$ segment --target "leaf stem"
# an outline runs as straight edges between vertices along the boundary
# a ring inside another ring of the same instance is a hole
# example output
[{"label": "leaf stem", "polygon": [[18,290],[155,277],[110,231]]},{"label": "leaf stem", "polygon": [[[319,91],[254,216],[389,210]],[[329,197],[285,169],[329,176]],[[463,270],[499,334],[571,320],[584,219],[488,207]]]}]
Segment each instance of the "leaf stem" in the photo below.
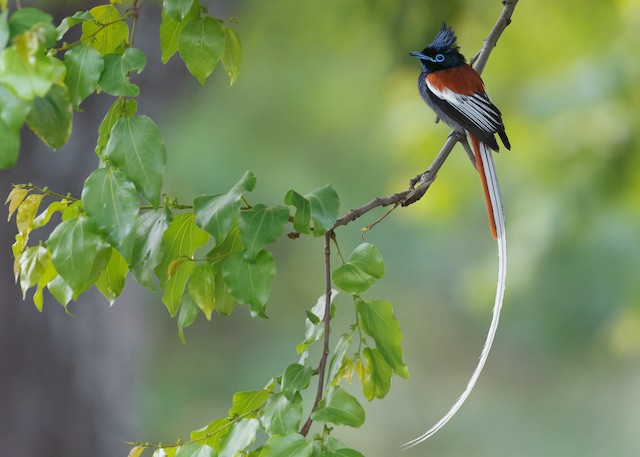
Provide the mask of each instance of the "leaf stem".
[{"label": "leaf stem", "polygon": [[85,41],[94,37],[103,30],[107,27],[117,23],[125,21],[129,16],[129,14],[125,14],[124,16],[116,20],[107,23],[101,24],[97,30],[93,33],[87,36],[83,37],[76,41],[71,43],[67,43],[57,48],[50,49],[55,54],[65,51],[84,42]]},{"label": "leaf stem", "polygon": [[80,199],[74,197],[69,194],[65,195],[52,191],[47,187],[41,188],[31,183],[24,185],[13,185],[13,187],[18,187],[20,186],[28,189],[33,190],[40,192],[45,195],[52,196],[60,199],[64,199],[72,201],[76,201]]}]

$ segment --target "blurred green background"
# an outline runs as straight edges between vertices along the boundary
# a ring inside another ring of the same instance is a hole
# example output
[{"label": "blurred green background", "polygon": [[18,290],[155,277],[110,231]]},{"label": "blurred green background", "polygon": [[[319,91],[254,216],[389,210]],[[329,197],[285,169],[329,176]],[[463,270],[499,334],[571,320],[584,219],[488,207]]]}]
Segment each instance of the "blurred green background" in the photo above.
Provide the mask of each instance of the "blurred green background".
[{"label": "blurred green background", "polygon": [[[443,431],[402,456],[634,456],[640,453],[640,78],[640,2],[633,0],[566,2],[520,2],[483,75],[489,95],[502,112],[513,149],[495,157],[503,193],[509,244],[509,268],[504,312],[492,355],[470,399]],[[293,0],[208,2],[211,14],[237,18],[245,56],[238,83],[230,88],[221,67],[203,88],[192,78],[178,78],[171,98],[156,100],[157,113],[141,102],[139,111],[158,120],[169,150],[167,192],[186,202],[198,194],[223,192],[249,168],[258,176],[258,185],[249,201],[279,204],[290,187],[304,193],[331,182],[341,196],[341,213],[377,197],[406,189],[409,180],[429,165],[449,133],[418,96],[416,82],[421,67],[407,53],[429,44],[444,18],[455,29],[463,54],[473,56],[501,11],[501,1],[376,0],[361,2]],[[368,456],[400,456],[400,444],[421,434],[441,417],[462,391],[476,363],[489,323],[496,278],[496,246],[491,239],[479,180],[465,153],[457,146],[422,202],[394,213],[365,236],[383,251],[387,275],[366,297],[391,300],[403,331],[405,359],[412,375],[407,382],[396,377],[388,398],[366,405],[367,421],[359,430],[338,429],[335,434]],[[137,306],[143,316],[132,404],[136,421],[128,439],[171,442],[227,411],[233,391],[257,389],[297,359],[294,345],[303,338],[305,313],[323,291],[321,241],[278,241],[275,251],[278,270],[266,320],[251,319],[246,308],[239,307],[229,319],[200,320],[186,332],[188,346],[183,347],[158,295],[145,295],[143,304],[120,302],[109,313]],[[360,228],[382,215],[382,210],[338,231],[340,246],[347,253],[360,242]],[[350,298],[339,298],[336,331],[351,319]],[[138,26],[153,26],[144,15],[160,15],[156,4],[147,1]],[[156,36],[144,51],[157,56]]]}]

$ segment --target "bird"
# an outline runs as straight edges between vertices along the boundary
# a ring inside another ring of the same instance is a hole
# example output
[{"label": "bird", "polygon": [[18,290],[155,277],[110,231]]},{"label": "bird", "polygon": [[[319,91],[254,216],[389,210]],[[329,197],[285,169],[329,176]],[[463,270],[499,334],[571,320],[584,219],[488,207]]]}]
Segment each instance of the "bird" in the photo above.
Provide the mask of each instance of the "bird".
[{"label": "bird", "polygon": [[422,435],[404,444],[405,448],[411,447],[428,439],[441,429],[458,411],[473,389],[484,367],[496,334],[503,301],[507,268],[507,251],[505,222],[500,188],[491,150],[499,152],[496,133],[507,150],[512,147],[506,134],[501,112],[491,101],[486,93],[483,80],[460,52],[455,32],[443,21],[440,29],[434,40],[421,51],[409,54],[419,59],[422,65],[422,70],[418,79],[418,91],[426,103],[445,124],[465,136],[472,150],[476,169],[480,176],[489,218],[490,233],[497,242],[498,258],[498,279],[490,327],[478,363],[467,384],[466,388],[444,416]]}]

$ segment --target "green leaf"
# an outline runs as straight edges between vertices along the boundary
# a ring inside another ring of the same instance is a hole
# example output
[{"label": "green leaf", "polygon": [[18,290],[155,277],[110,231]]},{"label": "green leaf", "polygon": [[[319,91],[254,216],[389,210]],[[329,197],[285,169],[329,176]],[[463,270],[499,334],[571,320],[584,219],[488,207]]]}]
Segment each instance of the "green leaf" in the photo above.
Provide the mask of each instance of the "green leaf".
[{"label": "green leaf", "polygon": [[330,451],[336,451],[336,450],[345,448],[345,444],[339,440],[334,437],[330,436],[327,436],[325,440],[323,440],[323,450]]},{"label": "green leaf", "polygon": [[328,369],[327,382],[331,385],[337,385],[339,381],[338,374],[339,374],[345,360],[346,354],[352,342],[352,338],[351,334],[348,333],[341,335],[337,342],[330,360]]},{"label": "green leaf", "polygon": [[[315,315],[315,319],[309,319],[309,316],[305,321],[306,329],[305,336],[305,340],[296,347],[298,354],[302,354],[308,350],[309,346],[319,340],[324,335],[324,326],[323,322],[325,311],[325,295],[323,294],[318,299],[316,303],[309,313]],[[332,302],[338,291],[332,290],[331,299]]]},{"label": "green leaf", "polygon": [[311,233],[311,204],[307,199],[293,190],[289,190],[285,196],[285,204],[294,206],[296,210],[293,223],[295,230],[301,233],[307,234]]},{"label": "green leaf", "polygon": [[273,256],[267,250],[262,250],[257,255],[255,261],[247,260],[241,253],[237,253],[229,257],[223,265],[222,270],[225,283],[228,285],[232,294],[239,302],[250,306],[253,314],[254,313],[264,318],[264,309],[270,293],[270,286],[276,272],[275,262]]},{"label": "green leaf", "polygon": [[58,59],[54,57],[48,57],[39,53],[32,56],[22,56],[14,46],[6,49],[0,53],[0,82],[8,87],[19,97],[26,100],[31,100],[36,96],[41,97],[45,96],[49,91],[52,85],[58,83],[63,83],[65,77],[66,69],[63,63]]},{"label": "green leaf", "polygon": [[194,200],[194,211],[198,226],[210,233],[214,238],[216,244],[220,243],[226,236],[238,216],[241,200],[243,193],[252,191],[255,186],[256,180],[255,175],[248,170],[239,181],[227,192],[223,194],[213,195],[206,195],[198,197]]},{"label": "green leaf", "polygon": [[163,13],[170,17],[174,19],[179,20],[183,19],[189,12],[191,10],[195,0],[163,0]]},{"label": "green leaf", "polygon": [[215,285],[215,309],[218,314],[222,316],[229,316],[235,307],[236,301],[224,280],[221,268],[216,268]]},{"label": "green leaf", "polygon": [[394,371],[398,375],[406,379],[409,375],[408,369],[403,361],[401,344],[402,336],[396,317],[394,316],[391,303],[384,301],[372,301],[358,300],[356,304],[360,327],[365,333],[373,338],[376,344],[377,348]]},{"label": "green leaf", "polygon": [[284,207],[267,208],[265,205],[259,204],[246,211],[240,212],[239,221],[239,226],[241,238],[246,250],[245,256],[249,260],[254,260],[259,252],[268,244],[273,242],[279,238],[288,222],[289,210]]},{"label": "green leaf", "polygon": [[345,263],[333,271],[332,276],[332,280],[340,290],[353,294],[361,293],[369,289],[376,279],[366,273],[356,266],[350,263]]},{"label": "green leaf", "polygon": [[72,105],[74,109],[79,110],[79,106],[81,102],[95,91],[102,72],[105,66],[103,59],[97,50],[84,44],[80,44],[66,51],[64,61],[67,71],[65,79],[65,83],[69,90],[69,94]]},{"label": "green leaf", "polygon": [[102,56],[116,52],[127,42],[129,35],[129,28],[123,17],[113,5],[109,4],[93,7],[89,12],[95,20],[82,22],[82,33],[81,40],[97,50]]},{"label": "green leaf", "polygon": [[99,80],[99,86],[105,92],[115,96],[122,96],[135,97],[139,95],[140,90],[138,86],[130,82],[129,77],[130,73],[135,71],[139,74],[144,68],[146,64],[146,57],[143,51],[136,48],[127,48],[123,54],[108,54],[104,56],[104,70],[101,74]]},{"label": "green leaf", "polygon": [[41,140],[52,148],[57,149],[64,145],[71,134],[72,122],[72,108],[67,87],[61,84],[53,84],[49,91],[44,97],[36,97],[33,101],[33,106],[26,119],[27,123],[31,129]]},{"label": "green leaf", "polygon": [[292,433],[285,435],[274,435],[270,436],[263,446],[262,450],[259,455],[259,457],[311,457],[313,453],[314,449],[313,443],[307,440],[301,435],[297,433]]},{"label": "green leaf", "polygon": [[298,391],[292,396],[292,400],[283,394],[276,394],[269,397],[261,411],[260,419],[266,432],[271,435],[282,435],[296,431],[300,426],[303,411],[302,404],[302,397]]},{"label": "green leaf", "polygon": [[354,250],[350,257],[349,263],[358,267],[359,269],[377,279],[384,277],[384,262],[381,254],[377,247],[369,243],[362,243]]},{"label": "green leaf", "polygon": [[208,239],[208,234],[197,227],[192,212],[176,217],[164,234],[162,241],[164,253],[162,259],[154,271],[161,281],[161,287],[164,292],[163,301],[172,316],[175,316],[181,301],[185,286],[194,266],[192,261],[185,261],[170,275],[168,274],[170,265],[175,261],[182,259],[191,259],[196,249],[206,243]]},{"label": "green leaf", "polygon": [[58,225],[48,239],[47,244],[51,252],[52,261],[55,268],[65,281],[72,289],[75,298],[94,284],[108,263],[111,253],[111,248],[102,238],[95,223],[85,215],[78,218],[67,220]]},{"label": "green leaf", "polygon": [[311,210],[311,215],[314,225],[313,236],[321,236],[328,230],[332,228],[336,221],[339,213],[339,198],[336,192],[330,184],[323,187],[304,196],[310,202]]},{"label": "green leaf", "polygon": [[206,445],[198,443],[191,443],[183,445],[179,448],[174,457],[216,457],[216,453],[214,449]]},{"label": "green leaf", "polygon": [[[138,283],[152,290],[157,290],[153,280],[153,271],[159,265],[162,260],[164,255],[163,236],[169,227],[172,217],[171,211],[165,207],[160,207],[159,209],[146,212],[137,218],[134,225],[134,235],[132,245],[130,265],[131,272]],[[166,274],[166,270],[159,277],[164,278]]]},{"label": "green leaf", "polygon": [[241,419],[232,426],[229,432],[222,441],[219,457],[234,457],[236,453],[241,451],[255,442],[257,430],[259,425],[259,420],[252,418],[247,419]]},{"label": "green leaf", "polygon": [[12,129],[2,120],[0,118],[0,169],[7,169],[13,167],[17,163],[20,146],[20,135],[18,130]]},{"label": "green leaf", "polygon": [[102,234],[106,237],[110,244],[126,257],[130,257],[127,251],[128,241],[133,230],[140,206],[140,199],[135,187],[128,179],[126,175],[117,169],[109,168],[98,168],[86,179],[81,198],[85,211],[96,223]]},{"label": "green leaf", "polygon": [[311,311],[307,310],[305,312],[308,320],[313,324],[317,324],[321,321],[320,320],[315,314],[314,315]]},{"label": "green leaf", "polygon": [[73,291],[71,287],[66,283],[60,275],[57,275],[52,281],[47,284],[47,288],[52,295],[66,310],[68,303],[72,300],[73,296]]},{"label": "green leaf", "polygon": [[109,302],[111,306],[124,289],[126,275],[128,271],[128,267],[124,258],[117,250],[113,249],[107,266],[99,277],[96,282],[96,286]]},{"label": "green leaf", "polygon": [[365,362],[365,369],[359,373],[363,387],[363,393],[366,399],[370,401],[374,398],[383,399],[389,391],[391,386],[391,378],[393,371],[387,362],[383,354],[376,348],[371,349],[367,347],[363,350],[362,355]]},{"label": "green leaf", "polygon": [[4,85],[0,84],[0,122],[3,122],[8,128],[17,132],[23,124],[30,109],[31,109],[31,105],[28,101],[18,97]]},{"label": "green leaf", "polygon": [[87,21],[94,21],[93,17],[89,11],[78,11],[71,16],[63,18],[60,24],[56,29],[58,33],[57,38],[58,41],[62,39],[65,33],[72,27],[77,24]]},{"label": "green leaf", "polygon": [[186,340],[185,338],[183,329],[193,324],[199,312],[199,308],[189,296],[188,294],[184,294],[180,305],[180,309],[178,315],[178,326],[179,336],[183,344],[186,344]]},{"label": "green leaf", "polygon": [[176,19],[166,14],[165,10],[162,11],[162,18],[160,26],[160,38],[161,58],[163,63],[167,63],[172,56],[178,51],[179,41],[179,37],[184,25],[200,17],[200,6],[198,2],[193,0],[192,7],[183,19]]},{"label": "green leaf", "polygon": [[312,419],[321,422],[326,422],[338,425],[345,425],[353,427],[359,427],[364,423],[365,417],[365,411],[359,403],[356,398],[349,394],[339,386],[336,386],[322,399],[317,410],[311,415]]},{"label": "green leaf", "polygon": [[243,55],[239,36],[235,30],[229,27],[223,26],[223,29],[225,37],[225,47],[221,59],[230,81],[230,85],[233,85],[237,79]]},{"label": "green leaf", "polygon": [[204,313],[209,321],[215,305],[215,275],[213,267],[209,264],[205,263],[195,267],[189,279],[188,288],[189,294],[199,309]]},{"label": "green leaf", "polygon": [[207,255],[207,259],[215,267],[215,308],[219,315],[224,316],[228,316],[233,311],[236,302],[228,287],[224,281],[222,273],[222,267],[223,263],[230,255],[243,250],[238,227],[236,223],[230,230],[222,243],[214,247]]},{"label": "green leaf", "polygon": [[261,408],[271,393],[271,390],[266,389],[255,391],[249,391],[237,392],[233,394],[232,405],[228,412],[229,417],[243,416]]},{"label": "green leaf", "polygon": [[282,388],[284,392],[290,394],[305,389],[309,384],[314,370],[310,367],[305,367],[297,363],[291,365],[285,370],[282,381]]},{"label": "green leaf", "polygon": [[137,103],[135,100],[131,99],[124,100],[123,98],[118,98],[111,106],[100,125],[98,131],[99,135],[95,151],[98,156],[101,157],[110,137],[112,128],[121,117],[131,117],[137,112]]},{"label": "green leaf", "polygon": [[51,24],[53,20],[52,16],[39,9],[31,7],[24,7],[16,10],[9,18],[9,28],[11,37],[14,37],[27,31],[37,24]]},{"label": "green leaf", "polygon": [[81,200],[77,200],[72,203],[65,209],[63,211],[61,217],[63,221],[76,218],[82,214],[83,212],[82,204]]},{"label": "green leaf", "polygon": [[156,125],[148,116],[135,116],[128,118],[120,118],[113,127],[104,153],[112,162],[116,166],[127,175],[134,184],[143,197],[156,207],[160,204],[160,195],[166,161],[166,148]]},{"label": "green leaf", "polygon": [[207,255],[207,260],[213,265],[219,266],[231,255],[238,252],[242,252],[244,248],[241,240],[239,226],[235,223],[231,228],[222,242],[217,244]]},{"label": "green leaf", "polygon": [[27,290],[38,283],[46,270],[48,265],[51,261],[49,251],[43,246],[34,246],[26,249],[20,257],[20,284],[22,291],[23,299],[25,299]]},{"label": "green leaf", "polygon": [[221,57],[225,47],[225,35],[219,20],[209,17],[205,17],[196,19],[184,25],[179,37],[179,52],[189,71],[192,74],[204,85],[208,76],[212,73]]},{"label": "green leaf", "polygon": [[198,430],[191,432],[190,437],[191,441],[197,441],[198,443],[205,444],[219,451],[221,446],[220,445],[222,438],[228,434],[233,419],[226,417],[228,418],[217,419],[213,421],[206,426]]}]

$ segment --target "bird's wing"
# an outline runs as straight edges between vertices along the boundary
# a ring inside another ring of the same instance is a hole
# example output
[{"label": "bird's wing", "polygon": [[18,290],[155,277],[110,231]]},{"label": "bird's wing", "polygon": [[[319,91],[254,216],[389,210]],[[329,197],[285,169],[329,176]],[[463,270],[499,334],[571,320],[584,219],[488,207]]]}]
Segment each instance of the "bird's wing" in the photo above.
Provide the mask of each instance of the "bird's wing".
[{"label": "bird's wing", "polygon": [[[437,107],[466,130],[472,133],[482,142],[497,150],[498,146],[493,134],[505,131],[500,110],[494,105],[486,94],[481,80],[475,71],[468,65],[447,70],[431,73],[425,76],[426,88],[434,95],[430,98]],[[459,83],[462,79],[465,83]]]}]

